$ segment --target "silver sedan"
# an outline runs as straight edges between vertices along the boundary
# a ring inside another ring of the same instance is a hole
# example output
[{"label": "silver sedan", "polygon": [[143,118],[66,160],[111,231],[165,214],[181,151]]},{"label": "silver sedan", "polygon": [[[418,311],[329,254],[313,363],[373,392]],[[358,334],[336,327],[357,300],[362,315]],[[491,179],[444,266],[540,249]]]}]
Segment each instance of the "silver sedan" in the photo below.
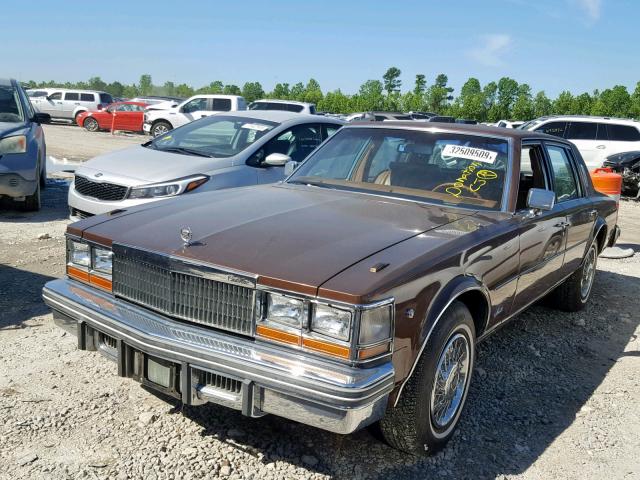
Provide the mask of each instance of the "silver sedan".
[{"label": "silver sedan", "polygon": [[101,155],[88,161],[76,170],[74,181],[70,187],[68,201],[72,220],[182,195],[226,188],[278,182],[285,177],[285,163],[300,162],[328,137],[344,125],[342,121],[321,116],[279,111],[242,111],[215,115],[198,120],[164,134],[142,145]]}]

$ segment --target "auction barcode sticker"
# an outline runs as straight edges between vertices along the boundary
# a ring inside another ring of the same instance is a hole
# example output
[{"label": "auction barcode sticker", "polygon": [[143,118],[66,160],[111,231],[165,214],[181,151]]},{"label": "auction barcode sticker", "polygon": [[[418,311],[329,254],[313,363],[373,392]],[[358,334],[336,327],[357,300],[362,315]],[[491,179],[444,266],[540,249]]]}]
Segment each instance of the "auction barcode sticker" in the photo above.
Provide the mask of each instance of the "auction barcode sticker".
[{"label": "auction barcode sticker", "polygon": [[497,157],[498,152],[494,151],[471,147],[448,144],[444,146],[441,156],[446,157],[455,157],[493,164]]}]

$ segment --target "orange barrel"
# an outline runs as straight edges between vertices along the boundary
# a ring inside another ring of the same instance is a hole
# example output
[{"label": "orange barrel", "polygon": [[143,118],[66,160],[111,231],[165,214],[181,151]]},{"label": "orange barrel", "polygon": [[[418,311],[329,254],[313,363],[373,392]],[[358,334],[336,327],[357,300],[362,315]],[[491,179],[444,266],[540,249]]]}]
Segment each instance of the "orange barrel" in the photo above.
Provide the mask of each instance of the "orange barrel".
[{"label": "orange barrel", "polygon": [[623,180],[621,175],[614,173],[611,168],[597,168],[590,173],[590,174],[594,187],[598,192],[605,194],[615,199],[618,205],[620,200]]}]

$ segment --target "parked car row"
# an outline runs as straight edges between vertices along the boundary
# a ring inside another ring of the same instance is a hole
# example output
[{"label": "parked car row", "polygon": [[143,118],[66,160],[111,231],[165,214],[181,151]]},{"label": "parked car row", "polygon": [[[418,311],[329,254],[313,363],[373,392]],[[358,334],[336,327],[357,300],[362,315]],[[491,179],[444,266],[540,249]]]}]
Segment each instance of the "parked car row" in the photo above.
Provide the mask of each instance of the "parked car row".
[{"label": "parked car row", "polygon": [[87,90],[56,89],[41,90],[31,90],[30,101],[36,112],[49,114],[52,119],[61,120],[71,120],[78,123],[78,117],[82,112],[97,111],[102,109],[113,103],[113,97],[108,93],[99,91]]},{"label": "parked car row", "polygon": [[250,417],[273,414],[344,435],[376,422],[385,440],[395,448],[421,456],[441,449],[453,435],[465,405],[476,359],[476,345],[528,306],[550,294],[557,309],[580,311],[590,299],[599,253],[618,239],[617,201],[595,191],[577,147],[566,139],[531,130],[405,121],[349,123],[316,115],[257,110],[220,113],[188,123],[137,147],[95,158],[78,169],[69,196],[72,216],[103,212],[67,226],[66,277],[46,283],[42,297],[53,310],[55,323],[78,337],[79,349],[97,351],[118,364],[118,374],[194,406],[209,402],[236,409]]}]

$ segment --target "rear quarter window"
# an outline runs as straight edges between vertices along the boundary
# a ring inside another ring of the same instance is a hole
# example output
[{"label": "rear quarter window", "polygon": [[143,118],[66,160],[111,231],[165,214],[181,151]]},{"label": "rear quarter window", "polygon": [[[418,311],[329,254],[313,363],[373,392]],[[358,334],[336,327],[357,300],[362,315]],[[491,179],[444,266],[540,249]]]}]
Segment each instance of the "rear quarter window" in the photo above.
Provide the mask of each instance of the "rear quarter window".
[{"label": "rear quarter window", "polygon": [[103,104],[109,104],[113,103],[113,99],[111,95],[106,93],[101,93],[100,96],[100,103]]},{"label": "rear quarter window", "polygon": [[608,124],[608,135],[610,141],[640,141],[640,131],[635,127],[626,125],[612,124]]}]

